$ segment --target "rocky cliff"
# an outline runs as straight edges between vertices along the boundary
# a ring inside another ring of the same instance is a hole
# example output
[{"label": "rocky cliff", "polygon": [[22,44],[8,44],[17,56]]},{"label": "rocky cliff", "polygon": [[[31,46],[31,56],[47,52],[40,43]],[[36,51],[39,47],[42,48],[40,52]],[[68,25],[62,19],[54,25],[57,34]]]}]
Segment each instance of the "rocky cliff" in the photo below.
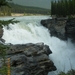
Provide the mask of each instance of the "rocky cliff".
[{"label": "rocky cliff", "polygon": [[[9,47],[9,51],[8,49],[6,53],[7,53],[7,54],[6,58],[10,58],[10,63],[11,71],[11,75],[47,75],[48,73],[49,72],[57,70],[56,69],[56,67],[55,67],[53,62],[49,59],[49,54],[53,53],[52,52],[49,47],[49,46],[43,44],[45,43],[35,43],[37,44],[27,43],[29,44],[21,45],[9,45],[10,49]],[[1,64],[0,67],[2,66]]]},{"label": "rocky cliff", "polygon": [[72,42],[75,42],[75,18],[71,18],[73,19],[68,19],[66,23],[65,30],[66,36],[72,39]]},{"label": "rocky cliff", "polygon": [[[8,59],[10,59],[10,64],[9,62],[11,69],[11,73],[10,71],[11,75],[47,75],[48,73],[49,72],[57,70],[56,69],[56,67],[55,67],[53,62],[49,59],[49,54],[51,54],[52,53],[49,47],[49,46],[43,44],[45,43],[39,43],[35,44],[29,43],[30,44],[17,45],[13,45],[11,44],[7,46],[9,46],[9,50],[6,50],[6,59],[10,58]],[[0,41],[4,42],[3,38],[2,40],[1,38],[3,34],[3,31],[1,26],[0,31]],[[0,56],[0,69],[3,65],[2,59]]]},{"label": "rocky cliff", "polygon": [[63,40],[67,40],[69,37],[71,40],[75,40],[75,34],[74,36],[75,32],[75,18],[69,19],[60,19],[54,18],[56,19],[51,19],[41,20],[41,24],[46,27],[50,30],[50,35],[53,36],[57,37]]}]

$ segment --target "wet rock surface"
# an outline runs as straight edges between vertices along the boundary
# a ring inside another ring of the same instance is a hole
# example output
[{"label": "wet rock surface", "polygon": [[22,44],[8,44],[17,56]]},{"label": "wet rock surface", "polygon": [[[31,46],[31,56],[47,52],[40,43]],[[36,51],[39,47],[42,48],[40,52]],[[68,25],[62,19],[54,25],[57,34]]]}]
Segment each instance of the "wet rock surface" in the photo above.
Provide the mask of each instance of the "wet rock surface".
[{"label": "wet rock surface", "polygon": [[58,18],[54,18],[56,19],[51,19],[41,20],[41,24],[46,27],[50,30],[50,35],[53,36],[57,37],[63,40],[67,40],[69,38],[73,41],[71,42],[75,42],[75,18],[67,19],[62,18],[64,19],[61,18],[60,19]]},{"label": "wet rock surface", "polygon": [[1,38],[3,34],[3,30],[1,26],[0,28],[0,38]]},{"label": "wet rock surface", "polygon": [[71,18],[73,19],[68,19],[66,23],[65,30],[66,36],[72,39],[73,42],[75,42],[75,18]]},{"label": "wet rock surface", "polygon": [[41,20],[41,24],[46,27],[50,30],[50,35],[53,36],[57,37],[63,40],[66,40],[67,39],[65,35],[65,31],[66,19],[60,19],[54,18],[56,19],[51,19]]},{"label": "wet rock surface", "polygon": [[10,45],[9,44],[10,48],[11,49],[7,50],[7,58],[10,58],[11,71],[11,75],[47,75],[48,73],[49,72],[57,70],[56,69],[56,67],[55,67],[53,62],[49,59],[49,54],[53,53],[52,52],[49,47],[49,46],[43,44],[45,43],[35,43],[37,44],[27,43],[29,44],[21,45]]}]

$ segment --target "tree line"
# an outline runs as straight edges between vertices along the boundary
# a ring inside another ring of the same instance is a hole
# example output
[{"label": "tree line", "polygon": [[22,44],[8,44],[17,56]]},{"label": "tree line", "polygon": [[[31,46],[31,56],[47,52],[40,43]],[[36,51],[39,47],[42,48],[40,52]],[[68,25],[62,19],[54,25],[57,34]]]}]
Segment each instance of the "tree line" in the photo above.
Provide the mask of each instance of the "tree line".
[{"label": "tree line", "polygon": [[20,5],[13,3],[9,3],[9,4],[11,7],[11,12],[14,13],[21,13],[34,14],[42,14],[49,15],[50,13],[50,9],[46,9],[37,7],[25,6]]},{"label": "tree line", "polygon": [[50,13],[50,9],[47,9],[36,7],[24,6],[13,3],[12,0],[0,0],[0,16],[11,16],[11,13],[21,13],[25,15],[28,14],[38,14],[49,15]]},{"label": "tree line", "polygon": [[[0,8],[1,6],[8,6],[9,7],[9,4],[8,3],[9,1],[12,1],[12,0],[0,0]],[[8,1],[8,2],[7,1]]]},{"label": "tree line", "polygon": [[71,15],[75,15],[75,0],[61,0],[55,1],[57,0],[53,1],[53,0],[51,2],[51,15],[61,16],[65,17],[69,15],[70,16]]},{"label": "tree line", "polygon": [[13,0],[0,0],[0,16],[8,16],[6,15],[10,16],[11,15],[11,11],[10,7],[9,2]]}]

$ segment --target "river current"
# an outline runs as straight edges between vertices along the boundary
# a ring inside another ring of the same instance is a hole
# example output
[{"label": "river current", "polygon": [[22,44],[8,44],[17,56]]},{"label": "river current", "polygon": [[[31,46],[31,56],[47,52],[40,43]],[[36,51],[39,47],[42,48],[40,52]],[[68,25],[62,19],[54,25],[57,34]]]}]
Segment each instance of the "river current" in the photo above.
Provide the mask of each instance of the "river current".
[{"label": "river current", "polygon": [[43,42],[43,43],[48,45],[53,53],[49,55],[50,58],[54,63],[57,68],[57,71],[53,72],[50,72],[49,75],[55,75],[61,71],[67,72],[71,69],[75,69],[75,49],[74,45],[69,41],[71,40],[65,41],[61,40],[56,37],[51,37],[49,32],[50,32],[49,30],[41,25],[40,22],[42,19],[47,19],[52,17],[49,16],[27,16],[23,17],[4,17],[0,18],[0,20],[8,20],[14,18],[16,18],[14,19],[20,21],[20,22],[16,24],[17,23],[13,24],[9,24],[9,29],[5,26],[3,26],[3,30],[4,30],[2,38],[4,39],[6,44],[11,43],[15,45],[15,44],[19,44],[34,43]]}]

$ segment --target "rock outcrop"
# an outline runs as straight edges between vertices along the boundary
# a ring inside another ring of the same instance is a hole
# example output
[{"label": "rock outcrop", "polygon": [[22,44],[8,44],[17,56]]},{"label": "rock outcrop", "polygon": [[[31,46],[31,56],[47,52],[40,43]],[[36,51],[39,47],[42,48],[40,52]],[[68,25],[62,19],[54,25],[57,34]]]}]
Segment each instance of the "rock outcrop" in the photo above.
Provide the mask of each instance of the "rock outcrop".
[{"label": "rock outcrop", "polygon": [[10,48],[11,49],[7,50],[6,54],[7,52],[7,56],[5,57],[10,58],[11,71],[11,75],[46,75],[49,73],[47,72],[54,71],[56,70],[56,67],[55,67],[53,62],[49,59],[49,54],[53,53],[52,52],[49,47],[49,46],[43,44],[45,43],[39,43],[35,44],[29,43],[28,44],[22,45],[10,45],[9,44]]},{"label": "rock outcrop", "polygon": [[0,28],[0,38],[1,38],[3,34],[3,30],[1,26]]},{"label": "rock outcrop", "polygon": [[50,35],[53,36],[57,37],[63,40],[66,40],[67,39],[65,35],[65,31],[66,19],[60,19],[54,18],[56,19],[51,19],[41,20],[41,24],[46,27],[50,30]]},{"label": "rock outcrop", "polygon": [[4,21],[6,20],[0,20],[0,41],[4,43],[5,41],[6,40],[2,39],[3,33],[3,26],[1,25],[7,26],[7,29],[10,29],[8,25],[11,23],[12,24],[20,22],[16,20],[14,20],[15,18],[12,19]]},{"label": "rock outcrop", "polygon": [[71,18],[73,19],[68,19],[66,23],[65,30],[66,36],[72,39],[73,42],[75,42],[75,18]]},{"label": "rock outcrop", "polygon": [[50,30],[50,35],[53,36],[57,37],[63,40],[67,40],[69,38],[73,41],[71,42],[75,42],[75,18],[67,19],[61,19],[63,18],[59,19],[55,18],[56,19],[51,19],[41,20],[41,24],[46,27]]}]

